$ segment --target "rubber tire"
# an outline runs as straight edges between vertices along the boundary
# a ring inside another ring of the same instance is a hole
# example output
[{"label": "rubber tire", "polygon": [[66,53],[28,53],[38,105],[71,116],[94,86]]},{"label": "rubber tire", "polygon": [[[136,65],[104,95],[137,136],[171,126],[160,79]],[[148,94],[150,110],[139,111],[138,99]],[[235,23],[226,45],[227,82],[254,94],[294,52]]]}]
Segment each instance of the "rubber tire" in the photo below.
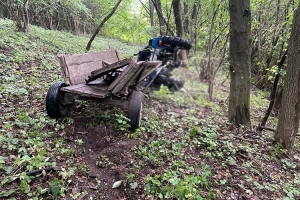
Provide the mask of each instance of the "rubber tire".
[{"label": "rubber tire", "polygon": [[61,102],[61,98],[63,98],[63,93],[60,89],[63,87],[69,86],[66,83],[59,81],[55,82],[50,86],[50,87],[47,93],[46,100],[46,109],[47,113],[50,118],[55,119],[61,118],[68,114],[70,105],[62,105]]},{"label": "rubber tire", "polygon": [[190,50],[192,48],[192,44],[187,40],[183,39],[179,37],[167,36],[163,36],[161,37],[162,39],[162,44],[170,45],[174,47],[177,46],[181,48],[183,48],[187,50]]},{"label": "rubber tire", "polygon": [[130,99],[129,106],[129,119],[130,119],[129,123],[131,130],[134,130],[140,127],[142,115],[143,100],[144,96],[143,92],[134,90],[136,91],[133,91]]}]

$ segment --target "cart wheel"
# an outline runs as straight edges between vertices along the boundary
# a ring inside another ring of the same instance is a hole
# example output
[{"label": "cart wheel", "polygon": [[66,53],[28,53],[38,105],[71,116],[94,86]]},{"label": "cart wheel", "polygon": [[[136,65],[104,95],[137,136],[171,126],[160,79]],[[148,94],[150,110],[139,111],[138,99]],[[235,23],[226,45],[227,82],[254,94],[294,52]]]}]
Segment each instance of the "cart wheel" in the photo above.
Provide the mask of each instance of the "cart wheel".
[{"label": "cart wheel", "polygon": [[62,101],[64,97],[64,92],[63,92],[60,90],[62,87],[69,86],[63,82],[59,81],[55,82],[50,86],[50,87],[47,93],[46,100],[46,109],[47,113],[50,118],[57,119],[67,115],[68,111],[69,111],[70,105],[65,104],[67,105],[62,104]]},{"label": "cart wheel", "polygon": [[129,120],[130,118],[129,125],[130,125],[132,130],[139,128],[141,122],[142,114],[142,103],[144,95],[143,92],[139,91],[133,91],[129,105]]}]

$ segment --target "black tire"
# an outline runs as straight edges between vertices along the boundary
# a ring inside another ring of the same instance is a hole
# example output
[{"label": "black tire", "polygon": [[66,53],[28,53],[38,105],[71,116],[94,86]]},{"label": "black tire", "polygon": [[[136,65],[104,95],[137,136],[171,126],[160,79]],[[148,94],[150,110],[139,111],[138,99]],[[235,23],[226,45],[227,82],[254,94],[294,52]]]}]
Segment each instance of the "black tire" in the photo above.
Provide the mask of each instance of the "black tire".
[{"label": "black tire", "polygon": [[47,93],[46,100],[46,110],[49,117],[53,119],[57,119],[63,117],[68,114],[70,106],[71,105],[64,105],[63,106],[62,101],[64,97],[64,92],[63,92],[60,90],[62,87],[69,86],[63,82],[59,81],[56,82],[54,82],[50,87]]},{"label": "black tire", "polygon": [[187,49],[185,50],[190,50],[192,48],[192,44],[187,40],[177,37],[169,36],[162,36],[162,44],[170,45],[174,47],[176,46],[182,48]]},{"label": "black tire", "polygon": [[143,103],[142,103],[144,96],[143,92],[139,91],[133,91],[130,99],[129,106],[129,120],[130,118],[129,124],[132,130],[134,130],[140,127],[141,120],[142,116],[142,109]]}]

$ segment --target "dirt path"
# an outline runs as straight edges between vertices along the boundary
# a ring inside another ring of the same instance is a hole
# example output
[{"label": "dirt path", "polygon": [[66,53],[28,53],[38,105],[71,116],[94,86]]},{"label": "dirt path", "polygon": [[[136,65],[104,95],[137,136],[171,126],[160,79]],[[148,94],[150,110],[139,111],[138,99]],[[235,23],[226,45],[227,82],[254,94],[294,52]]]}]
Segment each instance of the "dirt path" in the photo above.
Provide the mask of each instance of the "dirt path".
[{"label": "dirt path", "polygon": [[112,189],[113,184],[117,181],[124,180],[125,183],[127,173],[130,173],[133,167],[131,163],[133,156],[130,150],[135,145],[137,141],[133,139],[129,139],[117,132],[114,128],[107,126],[98,124],[94,127],[88,127],[90,122],[95,119],[83,117],[77,117],[74,121],[74,126],[67,129],[66,137],[70,140],[70,144],[74,144],[74,141],[83,140],[83,145],[76,147],[78,152],[79,152],[74,159],[74,162],[81,164],[82,166],[86,166],[86,169],[81,171],[82,180],[75,180],[73,181],[81,184],[72,191],[82,191],[86,190],[88,193],[85,197],[86,200],[92,197],[96,199],[122,199],[126,196],[131,195],[126,190],[123,183],[119,188]]}]

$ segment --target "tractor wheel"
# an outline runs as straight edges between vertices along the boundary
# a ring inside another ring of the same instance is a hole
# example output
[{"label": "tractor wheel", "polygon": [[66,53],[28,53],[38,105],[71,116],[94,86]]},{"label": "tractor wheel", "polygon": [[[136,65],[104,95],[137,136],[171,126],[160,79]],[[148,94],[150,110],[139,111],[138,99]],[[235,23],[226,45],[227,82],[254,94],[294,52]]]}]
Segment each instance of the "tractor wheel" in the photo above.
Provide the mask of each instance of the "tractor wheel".
[{"label": "tractor wheel", "polygon": [[192,48],[192,44],[187,40],[177,37],[169,36],[162,36],[162,44],[170,45],[174,47],[177,46],[185,49],[188,50]]},{"label": "tractor wheel", "polygon": [[143,92],[139,91],[133,91],[133,92],[130,99],[129,106],[129,120],[130,118],[129,124],[132,130],[138,129],[141,123],[142,113],[142,109],[143,103],[142,103],[144,95]]},{"label": "tractor wheel", "polygon": [[60,90],[62,87],[69,86],[63,82],[59,81],[55,82],[54,82],[50,87],[47,93],[46,100],[46,109],[47,113],[50,118],[57,119],[63,117],[68,114],[70,106],[71,105],[65,104],[63,104],[64,96],[64,92],[63,92]]}]

